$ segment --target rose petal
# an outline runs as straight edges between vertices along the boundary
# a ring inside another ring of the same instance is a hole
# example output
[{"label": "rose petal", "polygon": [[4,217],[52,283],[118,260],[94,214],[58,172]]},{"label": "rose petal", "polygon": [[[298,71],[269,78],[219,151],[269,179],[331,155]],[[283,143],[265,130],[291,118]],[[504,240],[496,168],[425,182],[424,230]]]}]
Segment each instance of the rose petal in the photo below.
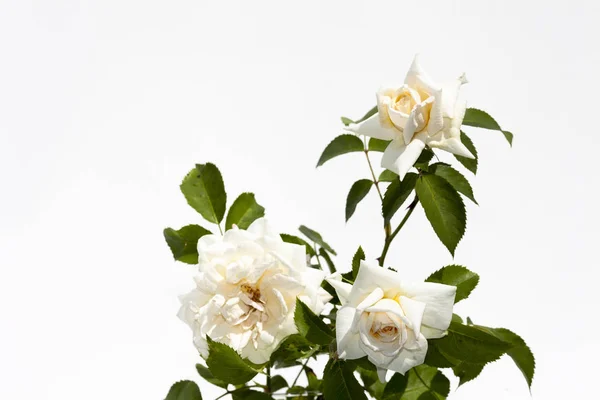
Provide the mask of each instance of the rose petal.
[{"label": "rose petal", "polygon": [[396,293],[391,293],[395,290],[397,291],[401,283],[398,273],[381,267],[372,265],[366,261],[361,261],[359,272],[353,285],[350,293],[348,297],[348,304],[352,306],[356,307],[370,294],[377,288],[381,288],[388,297],[395,297]]},{"label": "rose petal", "polygon": [[380,121],[378,113],[377,113],[364,121],[357,124],[351,124],[344,128],[353,133],[384,140],[391,140],[400,136],[401,132],[393,127],[387,126],[383,126]]},{"label": "rose petal", "polygon": [[438,143],[434,142],[430,143],[431,147],[440,149],[451,153],[460,156],[472,159],[476,158],[474,156],[458,138],[451,138],[443,140]]},{"label": "rose petal", "polygon": [[[442,284],[427,282],[421,283],[403,284],[401,288],[404,295],[412,299],[426,304],[422,319],[422,325],[431,328],[444,332],[449,326],[452,316],[456,287]],[[421,331],[428,339],[442,337],[438,335],[434,336],[427,336],[436,333],[422,327]]]},{"label": "rose petal", "polygon": [[348,283],[342,281],[341,273],[338,272],[326,278],[326,280],[335,290],[337,295],[340,300],[342,306],[346,304],[352,288],[352,285]]},{"label": "rose petal", "polygon": [[[407,143],[406,126],[409,120],[410,114],[406,114],[391,107],[391,105],[388,105],[387,112],[389,117],[393,124],[397,129],[402,131],[402,137],[405,143]],[[413,130],[409,136],[408,141],[412,138]]]},{"label": "rose petal", "polygon": [[360,339],[358,334],[352,331],[353,322],[356,314],[356,309],[352,307],[344,306],[338,310],[336,318],[336,332],[337,350],[340,358],[352,360],[364,357],[366,354],[359,346]]},{"label": "rose petal", "polygon": [[411,321],[412,325],[411,329],[414,331],[417,336],[420,334],[420,331],[422,319],[426,305],[425,303],[403,296],[400,296],[399,303],[407,318]]},{"label": "rose petal", "polygon": [[279,238],[282,241],[279,235],[272,227],[267,219],[263,217],[257,219],[248,227],[247,231],[255,235],[259,238],[268,237],[275,239]]},{"label": "rose petal", "polygon": [[381,383],[386,383],[389,377],[392,373],[391,371],[385,368],[379,368],[378,366],[377,371],[378,377]]},{"label": "rose petal", "polygon": [[400,305],[397,301],[388,298],[384,298],[379,301],[375,304],[365,310],[365,312],[374,313],[380,312],[387,313],[394,315],[400,318],[409,329],[413,329],[413,322],[409,319],[408,319]]},{"label": "rose petal", "polygon": [[419,344],[422,346],[416,350],[403,349],[391,363],[387,367],[388,369],[399,373],[404,374],[410,369],[423,363],[425,359],[427,352],[427,342],[423,336],[421,335],[419,339]]},{"label": "rose petal", "polygon": [[[380,125],[385,128],[389,128],[394,129],[394,124],[389,113],[392,100],[396,92],[396,88],[386,87],[384,88],[380,88],[376,94],[377,100],[377,105],[378,111],[377,115],[379,119]],[[404,123],[395,126],[399,127],[403,127]]]},{"label": "rose petal", "polygon": [[420,57],[417,53],[414,58],[410,68],[407,74],[405,79],[405,83],[412,88],[418,89],[430,93],[436,92],[439,88],[429,76],[423,69],[420,64]]},{"label": "rose petal", "polygon": [[427,127],[427,131],[430,136],[435,134],[444,128],[443,110],[444,105],[443,100],[443,91],[439,90],[434,93],[434,100],[430,111],[428,124]]},{"label": "rose petal", "polygon": [[406,174],[413,166],[416,161],[425,147],[427,138],[427,132],[421,132],[414,137],[410,143],[406,146],[400,144],[396,141],[392,141],[386,149],[382,158],[381,166],[398,174],[401,181]]},{"label": "rose petal", "polygon": [[379,287],[377,287],[357,306],[357,311],[362,311],[366,309],[367,308],[372,306],[378,302],[383,298],[384,294],[383,290]]}]

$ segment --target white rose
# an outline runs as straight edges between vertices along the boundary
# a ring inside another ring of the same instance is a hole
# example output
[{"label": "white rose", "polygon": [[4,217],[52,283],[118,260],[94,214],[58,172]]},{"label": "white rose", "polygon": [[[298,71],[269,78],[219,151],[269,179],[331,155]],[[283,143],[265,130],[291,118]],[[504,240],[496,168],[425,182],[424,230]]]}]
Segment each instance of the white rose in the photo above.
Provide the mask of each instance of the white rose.
[{"label": "white rose", "polygon": [[424,362],[428,346],[427,339],[443,337],[451,321],[456,287],[434,283],[408,283],[401,281],[399,273],[380,267],[361,262],[360,269],[353,285],[340,281],[338,274],[326,279],[334,287],[343,306],[337,311],[336,328],[337,351],[341,359],[357,359],[366,356],[377,368],[380,381],[385,382],[390,370],[403,374],[410,369]]},{"label": "white rose", "polygon": [[192,328],[195,345],[203,357],[208,357],[207,336],[216,341],[229,345],[242,356],[257,364],[266,362],[282,340],[289,335],[297,332],[294,320],[296,297],[308,305],[315,314],[320,314],[325,304],[331,297],[320,286],[324,277],[324,272],[307,266],[305,246],[286,243],[269,226],[262,218],[253,223],[247,230],[231,229],[222,236],[207,235],[200,238],[198,244],[200,274],[195,277],[197,288],[180,298],[182,305],[178,316]]},{"label": "white rose", "polygon": [[414,60],[402,86],[398,87],[380,89],[377,94],[377,102],[378,112],[368,119],[358,124],[350,124],[346,129],[354,133],[392,141],[386,149],[382,158],[382,167],[396,172],[402,180],[417,159],[426,145],[453,153],[453,154],[470,158],[475,158],[460,140],[460,129],[466,109],[466,102],[458,100],[459,89],[466,81],[464,74],[455,81],[439,86],[435,84],[421,67],[417,55]]}]

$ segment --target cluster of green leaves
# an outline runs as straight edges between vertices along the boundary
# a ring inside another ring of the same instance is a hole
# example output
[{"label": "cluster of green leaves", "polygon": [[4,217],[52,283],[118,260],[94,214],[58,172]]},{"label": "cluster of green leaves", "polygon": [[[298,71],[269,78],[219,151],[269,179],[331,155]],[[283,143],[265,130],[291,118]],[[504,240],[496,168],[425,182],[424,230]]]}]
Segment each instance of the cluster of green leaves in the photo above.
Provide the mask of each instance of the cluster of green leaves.
[{"label": "cluster of green leaves", "polygon": [[[465,325],[461,318],[455,315],[448,330],[448,334],[444,338],[428,340],[429,347],[425,363],[431,367],[442,368],[451,368],[454,373],[460,380],[461,385],[477,377],[481,372],[485,365],[496,360],[505,354],[509,355],[523,374],[530,388],[533,379],[535,364],[534,356],[521,337],[507,329],[501,328],[490,328],[473,324],[470,318]],[[455,303],[467,298],[479,282],[479,276],[466,268],[458,265],[450,265],[439,270],[430,275],[426,281],[456,286],[457,288]]]},{"label": "cluster of green leaves", "polygon": [[[414,192],[437,236],[453,256],[457,246],[465,233],[467,217],[463,196],[477,204],[470,184],[464,175],[448,164],[439,162],[431,163],[435,155],[431,148],[426,148],[415,163],[417,173],[409,172],[401,182],[397,175],[386,169],[377,177],[359,179],[352,184],[346,199],[345,216],[346,222],[352,217],[358,205],[369,193],[374,186],[380,194],[380,184],[389,183],[382,200],[382,214],[385,223],[389,224],[392,218]],[[372,138],[364,142],[354,134],[342,134],[334,139],[327,145],[317,163],[317,167],[338,156],[349,153],[364,152],[368,156],[368,152],[384,152],[390,142]],[[501,129],[500,125],[487,113],[479,109],[469,108],[465,114],[463,125],[500,131],[512,146],[513,133]],[[478,160],[477,151],[472,141],[465,133],[461,131],[461,140],[476,158],[471,159],[455,155],[457,161],[474,174],[477,172]],[[346,125],[362,122],[376,113],[378,108],[373,107],[362,119],[355,121],[342,116],[342,122]]]},{"label": "cluster of green leaves", "polygon": [[[227,209],[227,197],[222,176],[218,168],[212,163],[197,164],[185,177],[180,185],[180,189],[188,204],[202,216],[205,220],[218,226],[219,231],[222,231],[221,225]],[[189,224],[177,230],[170,228],[164,229],[163,234],[175,260],[190,264],[198,264],[197,244],[200,237],[213,232],[197,224]],[[265,210],[256,200],[254,193],[242,193],[234,201],[230,207],[225,220],[225,229],[229,230],[235,225],[241,229],[247,229],[253,221],[264,216]]]}]

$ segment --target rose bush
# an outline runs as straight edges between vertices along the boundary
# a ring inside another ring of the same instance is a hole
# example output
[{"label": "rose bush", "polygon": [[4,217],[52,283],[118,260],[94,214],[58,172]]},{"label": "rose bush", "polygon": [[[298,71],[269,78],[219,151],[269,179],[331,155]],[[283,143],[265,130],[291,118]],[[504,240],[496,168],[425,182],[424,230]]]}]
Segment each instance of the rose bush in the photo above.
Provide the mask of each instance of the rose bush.
[{"label": "rose bush", "polygon": [[232,228],[223,235],[205,235],[198,240],[199,274],[195,277],[196,288],[180,298],[182,305],[178,316],[191,327],[195,346],[205,359],[208,355],[207,336],[216,341],[226,344],[254,363],[261,364],[268,361],[271,354],[285,337],[297,331],[294,321],[296,298],[301,299],[314,313],[319,314],[331,296],[320,287],[324,277],[323,271],[308,267],[305,246],[283,242],[279,234],[273,231],[265,219],[257,219],[247,230]]},{"label": "rose bush", "polygon": [[466,81],[464,74],[454,81],[441,85],[436,84],[421,67],[418,56],[416,56],[407,74],[403,86],[381,88],[377,93],[377,113],[360,123],[347,125],[346,129],[354,133],[391,141],[386,149],[382,158],[382,166],[398,174],[401,180],[413,165],[426,145],[435,148],[447,151],[456,155],[471,158],[475,158],[460,140],[460,129],[466,110],[466,103],[458,98],[460,88]]},{"label": "rose bush", "polygon": [[357,359],[367,356],[370,362],[376,366],[380,380],[384,383],[389,370],[403,374],[410,369],[424,362],[428,346],[427,339],[442,338],[450,324],[456,291],[456,287],[442,284],[426,282],[420,283],[408,283],[403,281],[399,273],[377,266],[372,266],[362,261],[359,272],[353,285],[341,281],[338,274],[326,279],[335,289],[343,306],[337,311],[336,326],[336,338],[339,357],[347,360]]},{"label": "rose bush", "polygon": [[[451,165],[433,158],[435,147],[455,154],[456,161],[475,175],[479,161],[475,145],[460,125],[497,130],[512,144],[513,133],[504,130],[486,111],[472,108],[465,110],[465,103],[457,99],[460,88],[466,81],[464,76],[448,84],[438,86],[423,72],[416,57],[401,87],[380,89],[375,106],[356,122],[343,116],[341,121],[352,132],[383,140],[363,140],[347,132],[334,138],[324,149],[316,166],[344,154],[363,152],[370,177],[353,182],[346,199],[346,222],[374,187],[379,197],[384,232],[381,250],[359,246],[348,266],[317,230],[299,225],[301,237],[274,232],[264,219],[265,209],[251,192],[242,192],[232,201],[228,198],[223,178],[215,163],[196,164],[184,177],[179,187],[187,202],[211,227],[192,223],[177,229],[165,228],[163,234],[175,260],[197,266],[196,288],[181,298],[180,318],[191,327],[195,345],[206,362],[196,364],[196,370],[204,381],[227,390],[215,398],[250,399],[302,398],[332,400],[367,400],[367,394],[377,400],[447,399],[452,385],[445,374],[452,372],[462,385],[476,378],[487,365],[505,355],[511,357],[531,388],[536,360],[523,339],[511,330],[474,324],[472,320],[453,314],[453,303],[467,299],[480,282],[478,274],[459,264],[445,265],[429,275],[424,283],[406,283],[398,272],[385,268],[388,251],[417,207],[454,259],[456,248],[466,231],[467,213],[463,197],[475,202],[475,195],[467,177]],[[165,400],[202,400],[201,388],[190,379],[173,384]],[[387,169],[376,174],[369,155],[383,151],[382,165]],[[321,378],[309,363],[328,358]],[[299,368],[293,381],[289,381],[276,369]],[[377,259],[378,266],[364,261],[368,256]],[[327,198],[327,194],[314,192],[319,200]],[[324,283],[325,269],[331,274]],[[406,173],[413,166],[417,173]]]}]

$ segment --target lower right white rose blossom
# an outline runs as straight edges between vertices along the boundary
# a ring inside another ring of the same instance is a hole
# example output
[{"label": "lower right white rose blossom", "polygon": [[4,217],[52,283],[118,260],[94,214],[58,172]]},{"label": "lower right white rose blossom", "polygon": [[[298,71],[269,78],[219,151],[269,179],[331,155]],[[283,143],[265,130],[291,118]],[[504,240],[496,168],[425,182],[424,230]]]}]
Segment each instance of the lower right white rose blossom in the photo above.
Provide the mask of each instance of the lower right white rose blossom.
[{"label": "lower right white rose blossom", "polygon": [[456,287],[442,284],[426,282],[418,283],[408,283],[403,281],[397,272],[361,261],[360,270],[353,285],[341,281],[339,273],[326,279],[336,290],[342,306],[337,312],[336,323],[337,350],[340,359],[352,360],[367,357],[377,368],[379,379],[384,383],[394,371],[403,374],[410,369],[423,363],[428,349],[427,339],[441,338],[445,335],[452,318]]}]

